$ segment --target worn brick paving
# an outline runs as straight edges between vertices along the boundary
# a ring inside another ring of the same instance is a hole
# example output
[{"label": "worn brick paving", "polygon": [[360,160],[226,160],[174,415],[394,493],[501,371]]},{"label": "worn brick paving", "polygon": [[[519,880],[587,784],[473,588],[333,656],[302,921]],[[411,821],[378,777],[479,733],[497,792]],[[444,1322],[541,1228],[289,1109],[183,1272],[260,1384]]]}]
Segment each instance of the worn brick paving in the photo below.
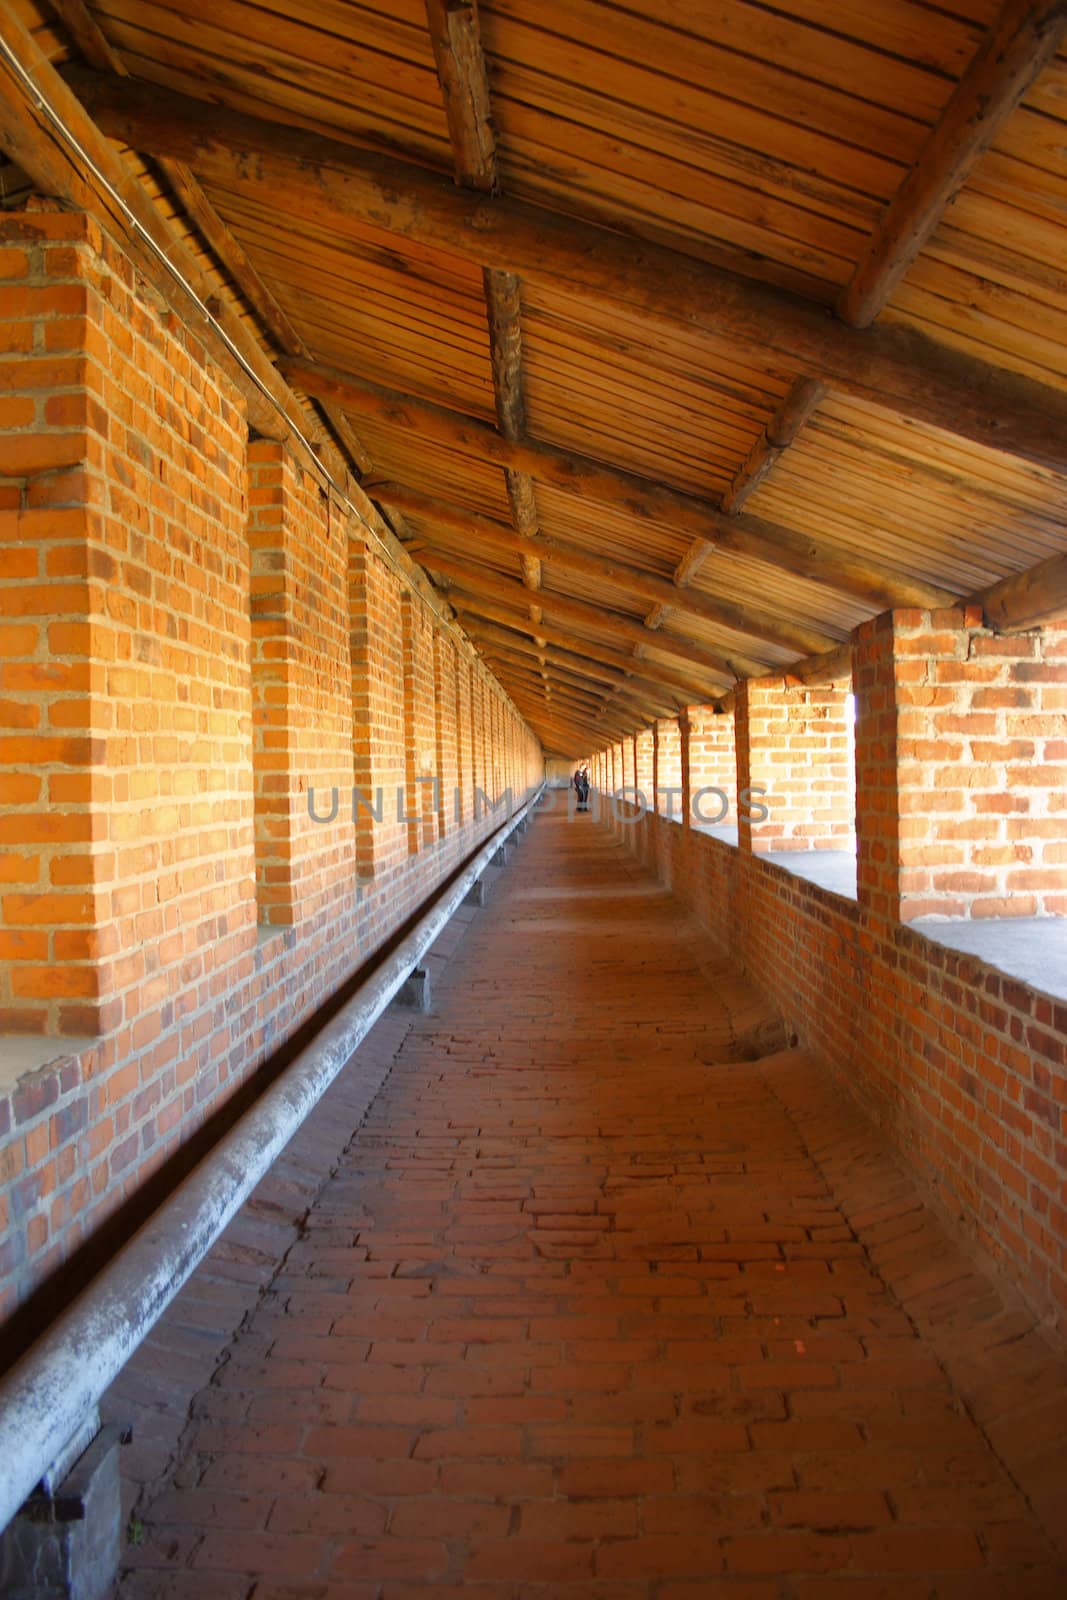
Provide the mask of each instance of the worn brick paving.
[{"label": "worn brick paving", "polygon": [[1025,1314],[960,1248],[846,1099],[796,1050],[744,1061],[774,1031],[757,998],[716,960],[685,913],[588,819],[539,818],[485,910],[472,920],[437,988],[434,1013],[407,1029],[384,1087],[210,1384],[197,1396],[177,1472],[150,1508],[119,1593],[205,1600],[407,1600],[426,1591],[473,1600],[746,1600],[1058,1598],[1066,1580],[1048,1531],[1063,1522],[1065,1367]]}]

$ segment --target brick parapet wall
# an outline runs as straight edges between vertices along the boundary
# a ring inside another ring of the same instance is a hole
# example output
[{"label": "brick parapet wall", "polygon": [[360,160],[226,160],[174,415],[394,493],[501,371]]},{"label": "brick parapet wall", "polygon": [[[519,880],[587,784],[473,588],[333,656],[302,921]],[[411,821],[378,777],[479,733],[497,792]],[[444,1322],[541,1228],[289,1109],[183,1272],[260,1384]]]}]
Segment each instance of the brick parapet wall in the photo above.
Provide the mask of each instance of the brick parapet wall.
[{"label": "brick parapet wall", "polygon": [[[2,394],[18,403],[0,412],[0,536],[6,553],[0,607],[0,783],[4,804],[0,845],[0,1029],[41,1036],[38,1071],[0,1074],[0,1318],[50,1277],[324,1004],[502,820],[502,810],[471,819],[411,854],[395,813],[395,786],[404,784],[401,608],[408,586],[379,553],[339,526],[316,487],[276,444],[252,446],[254,510],[247,512],[247,433],[235,396],[187,331],[137,298],[132,270],[83,217],[45,211],[0,220]],[[515,771],[532,784],[542,773],[541,748],[468,647],[449,637],[469,692],[437,710],[432,630],[418,601],[419,625],[430,644],[421,660],[429,749],[484,742],[490,706]],[[259,813],[288,921],[257,929],[256,778],[277,803]],[[363,835],[374,876],[358,871],[350,787],[357,772],[386,787],[383,826]],[[252,651],[253,561],[262,549],[280,552],[276,571],[260,562],[262,628]],[[260,672],[266,707],[258,750],[253,727],[253,676]],[[317,823],[306,807],[311,784],[317,789]]]},{"label": "brick parapet wall", "polygon": [[1067,1006],[977,959],[934,944],[913,927],[887,925],[884,918],[740,849],[649,814],[631,825],[613,824],[607,812],[604,822],[690,906],[724,954],[730,954],[775,1003],[801,1044],[824,1059],[845,1090],[857,1096],[937,1194],[941,1206],[992,1253],[1041,1315],[1067,1326]]},{"label": "brick parapet wall", "polygon": [[960,608],[934,612],[896,611],[862,626],[855,636],[858,886],[862,901],[880,916],[907,922],[926,915],[957,918],[1061,915],[1067,912],[1067,723],[1067,628],[1049,628],[1002,638],[983,628],[980,611]]}]

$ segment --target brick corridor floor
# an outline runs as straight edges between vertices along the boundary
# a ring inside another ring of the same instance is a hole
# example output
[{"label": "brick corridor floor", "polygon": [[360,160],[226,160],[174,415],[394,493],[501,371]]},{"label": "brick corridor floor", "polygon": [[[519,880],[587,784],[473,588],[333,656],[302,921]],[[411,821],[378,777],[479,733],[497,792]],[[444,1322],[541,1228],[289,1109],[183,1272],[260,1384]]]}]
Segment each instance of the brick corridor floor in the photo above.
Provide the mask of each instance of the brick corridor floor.
[{"label": "brick corridor floor", "polygon": [[1062,1597],[1067,1581],[1047,1531],[1064,1524],[1066,1371],[1024,1315],[958,1247],[852,1107],[798,1051],[742,1062],[763,1014],[675,903],[588,819],[539,818],[438,982],[433,1015],[413,1020],[366,1121],[210,1383],[195,1399],[174,1478],[151,1507],[118,1592],[127,1599],[402,1600],[431,1591],[442,1600],[702,1600],[868,1600]]}]

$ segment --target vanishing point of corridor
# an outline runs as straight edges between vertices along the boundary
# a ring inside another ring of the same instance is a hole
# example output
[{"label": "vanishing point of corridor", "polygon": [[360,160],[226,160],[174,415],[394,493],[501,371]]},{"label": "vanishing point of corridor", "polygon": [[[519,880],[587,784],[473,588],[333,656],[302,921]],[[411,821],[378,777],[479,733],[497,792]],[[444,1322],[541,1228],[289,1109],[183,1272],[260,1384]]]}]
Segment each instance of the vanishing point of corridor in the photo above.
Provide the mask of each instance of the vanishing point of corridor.
[{"label": "vanishing point of corridor", "polygon": [[756,997],[717,960],[696,924],[589,817],[541,816],[465,932],[435,988],[433,1014],[411,1019],[384,1087],[210,1385],[195,1399],[172,1481],[147,1509],[119,1593],[218,1600],[405,1600],[424,1593],[475,1600],[772,1599],[1052,1597],[1063,1593],[1064,1572],[1046,1527],[1057,1484],[1016,1469],[1060,1434],[1065,1375],[1013,1306],[949,1236],[855,1110],[777,1030]]}]

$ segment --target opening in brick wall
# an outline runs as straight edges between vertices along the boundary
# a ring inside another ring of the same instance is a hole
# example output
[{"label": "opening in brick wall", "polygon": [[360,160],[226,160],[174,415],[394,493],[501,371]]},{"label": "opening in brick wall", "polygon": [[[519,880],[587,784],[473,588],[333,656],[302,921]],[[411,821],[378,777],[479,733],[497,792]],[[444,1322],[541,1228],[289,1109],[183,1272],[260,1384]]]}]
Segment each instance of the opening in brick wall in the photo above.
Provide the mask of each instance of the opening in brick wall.
[{"label": "opening in brick wall", "polygon": [[738,696],[744,728],[748,799],[740,803],[739,836],[742,844],[788,870],[853,899],[856,894],[856,820],[855,702],[850,676],[823,683],[795,683],[787,677],[746,680]]},{"label": "opening in brick wall", "polygon": [[734,711],[707,704],[688,707],[689,738],[688,745],[690,807],[690,825],[734,845],[738,842],[737,813],[737,768]]},{"label": "opening in brick wall", "polygon": [[860,895],[876,914],[913,924],[935,941],[982,957],[1010,973],[1059,994],[1067,988],[1067,774],[1067,628],[1050,626],[1015,635],[998,635],[986,627],[978,609],[958,608],[932,612],[896,611],[863,626],[856,643]]},{"label": "opening in brick wall", "polygon": [[653,725],[655,808],[660,816],[680,822],[684,815],[684,781],[681,728],[677,719],[660,719]]}]

